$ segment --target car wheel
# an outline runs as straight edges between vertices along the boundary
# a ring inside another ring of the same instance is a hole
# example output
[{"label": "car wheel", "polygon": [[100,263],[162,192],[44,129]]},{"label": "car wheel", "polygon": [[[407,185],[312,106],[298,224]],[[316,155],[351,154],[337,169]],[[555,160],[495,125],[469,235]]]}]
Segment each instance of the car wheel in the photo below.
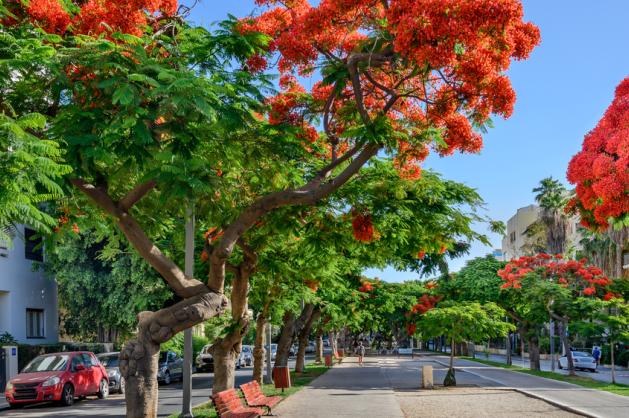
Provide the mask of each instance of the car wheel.
[{"label": "car wheel", "polygon": [[99,390],[97,394],[98,398],[101,399],[105,399],[108,397],[109,393],[109,387],[108,383],[106,379],[102,379],[99,386]]},{"label": "car wheel", "polygon": [[67,406],[69,406],[73,405],[74,401],[74,389],[72,385],[68,383],[66,384],[65,384],[62,390],[61,399],[60,401],[62,405]]},{"label": "car wheel", "polygon": [[164,376],[164,385],[170,385],[171,383],[171,378],[169,370],[168,372],[167,370]]},{"label": "car wheel", "polygon": [[561,366],[561,362],[558,362],[558,367],[559,369],[563,369],[562,364]]},{"label": "car wheel", "polygon": [[124,394],[125,392],[126,383],[124,377],[121,377],[120,380],[118,392],[120,394]]}]

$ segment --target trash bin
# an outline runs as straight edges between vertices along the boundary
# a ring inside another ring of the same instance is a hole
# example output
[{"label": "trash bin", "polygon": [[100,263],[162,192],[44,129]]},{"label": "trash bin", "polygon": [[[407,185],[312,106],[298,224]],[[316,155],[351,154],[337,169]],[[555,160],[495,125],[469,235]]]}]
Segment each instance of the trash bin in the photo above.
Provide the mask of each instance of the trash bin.
[{"label": "trash bin", "polygon": [[282,388],[282,389],[291,387],[290,372],[288,366],[277,366],[279,367],[274,367],[272,372],[275,388]]},{"label": "trash bin", "polygon": [[325,354],[324,356],[325,362],[325,366],[328,367],[332,367],[332,355],[330,354]]},{"label": "trash bin", "polygon": [[338,357],[342,357],[340,358],[344,357],[345,351],[342,347],[341,349],[338,349]]}]

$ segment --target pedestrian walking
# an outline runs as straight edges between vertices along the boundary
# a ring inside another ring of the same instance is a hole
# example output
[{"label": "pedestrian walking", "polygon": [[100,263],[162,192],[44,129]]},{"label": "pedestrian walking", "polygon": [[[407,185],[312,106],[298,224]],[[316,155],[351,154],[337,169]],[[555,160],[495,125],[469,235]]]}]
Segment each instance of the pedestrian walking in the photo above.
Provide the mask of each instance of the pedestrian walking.
[{"label": "pedestrian walking", "polygon": [[600,365],[601,350],[600,349],[598,346],[594,346],[592,352],[592,356],[595,360],[597,365]]},{"label": "pedestrian walking", "polygon": [[364,346],[362,341],[360,341],[358,347],[357,345],[358,362],[360,366],[363,366],[363,360],[365,353],[365,346]]}]

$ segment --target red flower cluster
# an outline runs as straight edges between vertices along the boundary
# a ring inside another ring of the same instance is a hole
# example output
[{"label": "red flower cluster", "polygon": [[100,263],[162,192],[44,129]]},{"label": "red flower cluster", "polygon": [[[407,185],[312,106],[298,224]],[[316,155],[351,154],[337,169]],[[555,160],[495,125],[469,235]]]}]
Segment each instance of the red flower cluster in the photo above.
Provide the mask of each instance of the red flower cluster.
[{"label": "red flower cluster", "polygon": [[[78,12],[73,15],[64,8],[64,2],[59,0],[30,0],[24,14],[35,24],[50,33],[62,34],[70,29],[75,33],[95,35],[112,31],[138,35],[142,35],[145,31],[151,17],[156,14],[169,16],[176,13],[178,5],[176,0],[91,0],[74,2]],[[17,16],[24,16],[21,3],[14,2],[10,6],[11,12]]]},{"label": "red flower cluster", "polygon": [[545,254],[539,254],[535,256],[522,257],[508,263],[504,269],[497,271],[499,275],[505,283],[501,285],[501,289],[514,288],[522,288],[522,280],[529,274],[534,272],[540,274],[543,278],[556,283],[565,288],[569,288],[579,294],[587,296],[599,296],[605,294],[604,298],[611,299],[614,295],[607,290],[612,281],[606,277],[600,268],[586,265],[586,258],[579,261],[572,260],[564,261],[560,255],[552,256]]},{"label": "red flower cluster", "polygon": [[216,229],[218,228],[216,227],[210,227],[204,234],[204,238],[211,244],[215,242],[220,239],[223,235],[224,231]]},{"label": "red flower cluster", "polygon": [[353,233],[356,240],[363,242],[369,242],[373,241],[374,237],[374,229],[371,218],[370,214],[364,214],[356,212],[354,215],[354,218],[352,222]]},{"label": "red flower cluster", "polygon": [[313,291],[316,292],[318,289],[319,285],[319,281],[312,279],[305,279],[304,282],[305,286],[309,288]]},{"label": "red flower cluster", "polygon": [[[324,127],[329,137],[344,138],[340,134],[356,126],[356,119],[346,115],[354,115],[359,100],[370,117],[385,116],[395,131],[401,133],[399,143],[390,147],[397,152],[396,165],[402,178],[415,179],[421,175],[419,164],[428,156],[428,139],[425,134],[429,129],[441,131],[444,144],[435,146],[440,154],[450,154],[457,150],[464,152],[478,152],[482,145],[482,138],[472,127],[472,123],[482,125],[493,112],[508,118],[512,113],[515,96],[509,80],[504,74],[513,60],[526,59],[540,38],[537,26],[523,22],[523,11],[520,0],[399,0],[392,2],[373,0],[320,0],[315,7],[306,0],[256,0],[256,4],[269,7],[256,17],[242,19],[238,28],[242,33],[261,32],[271,37],[267,57],[279,55],[278,68],[282,75],[308,75],[321,63],[320,58],[332,63],[348,63],[366,50],[372,51],[367,70],[361,70],[357,86],[346,81],[341,89],[333,89],[329,81],[316,83],[310,92],[313,98],[309,110],[325,115]],[[250,59],[246,66],[252,71],[262,71],[268,63],[262,55]],[[377,48],[372,45],[374,39],[380,40]]]},{"label": "red flower cluster", "polygon": [[442,298],[441,296],[436,296],[425,294],[418,299],[418,303],[413,306],[411,310],[411,314],[423,314],[428,311],[434,308],[436,305]]},{"label": "red flower cluster", "polygon": [[615,98],[596,127],[585,136],[583,143],[582,150],[573,157],[568,167],[567,176],[569,181],[576,185],[576,198],[571,201],[567,209],[569,211],[578,210],[584,226],[595,229],[607,229],[610,218],[618,218],[629,213],[629,77],[626,77],[616,89]]},{"label": "red flower cluster", "polygon": [[411,336],[415,334],[417,328],[416,324],[412,323],[408,323],[406,326],[406,330],[408,335]]},{"label": "red flower cluster", "polygon": [[373,284],[367,281],[364,281],[360,287],[357,289],[361,292],[366,293],[372,292],[374,288]]}]

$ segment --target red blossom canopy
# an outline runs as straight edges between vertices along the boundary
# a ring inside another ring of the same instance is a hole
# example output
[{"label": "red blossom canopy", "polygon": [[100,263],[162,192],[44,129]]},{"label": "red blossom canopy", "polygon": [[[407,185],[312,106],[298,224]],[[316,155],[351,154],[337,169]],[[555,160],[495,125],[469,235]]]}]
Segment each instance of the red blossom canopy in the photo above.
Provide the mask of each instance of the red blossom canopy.
[{"label": "red blossom canopy", "polygon": [[556,283],[563,287],[568,288],[580,296],[595,296],[608,300],[616,296],[608,290],[611,280],[605,276],[601,268],[586,265],[587,260],[583,259],[579,261],[571,260],[563,260],[561,255],[538,254],[534,256],[526,256],[509,262],[504,269],[497,271],[499,275],[505,283],[500,288],[505,289],[513,288],[518,289],[522,288],[522,281],[528,275],[535,272],[541,274],[543,278]]},{"label": "red blossom canopy", "polygon": [[578,209],[581,216],[583,225],[595,229],[604,229],[608,227],[610,219],[620,219],[624,217],[629,217],[629,77],[626,77],[616,89],[615,98],[596,127],[584,137],[582,150],[573,157],[568,167],[567,176],[570,182],[576,185],[576,198],[571,201],[568,210]]},{"label": "red blossom canopy", "polygon": [[[26,9],[18,0],[8,0],[7,4],[9,11],[19,19],[27,18],[47,32],[61,34],[71,31],[75,33],[95,35],[111,32],[119,32],[137,35],[141,35],[149,23],[149,16],[154,15],[174,15],[177,10],[177,0],[97,0],[75,1],[74,10],[67,10],[63,3],[71,3],[58,0],[30,0]],[[4,23],[14,23],[14,19],[7,19]]]},{"label": "red blossom canopy", "polygon": [[[523,21],[523,10],[519,0],[321,0],[317,6],[311,6],[307,0],[256,0],[257,4],[269,8],[257,17],[243,19],[238,26],[241,33],[260,32],[270,36],[269,55],[251,57],[247,66],[250,71],[264,71],[270,62],[278,62],[283,92],[269,100],[271,107],[269,119],[271,124],[287,123],[304,128],[303,138],[312,144],[318,136],[306,119],[308,112],[322,117],[325,135],[323,139],[332,159],[357,148],[357,126],[385,122],[391,129],[386,135],[386,149],[395,155],[402,178],[415,179],[421,174],[419,164],[427,157],[431,144],[442,156],[456,151],[479,152],[483,139],[474,127],[482,126],[493,112],[506,118],[512,114],[515,94],[505,73],[512,59],[526,59],[540,38],[537,26]],[[309,75],[318,67],[325,78],[308,91],[297,83],[296,75]]]}]

